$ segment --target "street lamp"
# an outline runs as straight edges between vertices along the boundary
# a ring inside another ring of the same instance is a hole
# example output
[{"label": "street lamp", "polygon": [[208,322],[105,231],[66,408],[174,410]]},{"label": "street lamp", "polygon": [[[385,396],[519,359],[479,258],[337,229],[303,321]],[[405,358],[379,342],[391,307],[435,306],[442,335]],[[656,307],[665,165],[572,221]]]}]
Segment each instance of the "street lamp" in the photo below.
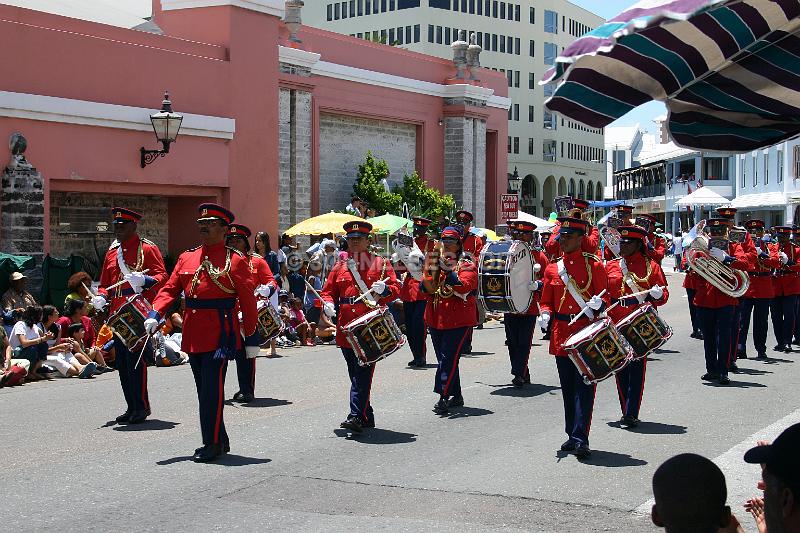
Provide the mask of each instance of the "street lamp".
[{"label": "street lamp", "polygon": [[516,165],[514,171],[512,175],[508,177],[508,193],[513,194],[518,194],[520,190],[522,181],[519,175]]},{"label": "street lamp", "polygon": [[160,112],[150,115],[150,119],[156,136],[158,141],[162,143],[163,148],[160,150],[148,150],[143,147],[140,148],[141,160],[141,168],[155,161],[158,157],[162,157],[169,153],[170,144],[175,141],[178,135],[183,117],[182,115],[173,112],[168,92],[165,92],[161,110]]}]

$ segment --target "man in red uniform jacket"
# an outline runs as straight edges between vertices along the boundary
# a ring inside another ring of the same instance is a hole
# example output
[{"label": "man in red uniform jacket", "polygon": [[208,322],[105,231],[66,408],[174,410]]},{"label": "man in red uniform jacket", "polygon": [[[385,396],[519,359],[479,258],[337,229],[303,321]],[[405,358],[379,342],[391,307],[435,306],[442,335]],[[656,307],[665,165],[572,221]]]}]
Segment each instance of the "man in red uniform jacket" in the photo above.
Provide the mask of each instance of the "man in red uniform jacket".
[{"label": "man in red uniform jacket", "polygon": [[[269,299],[277,289],[277,284],[270,268],[266,261],[258,254],[251,252],[249,239],[253,232],[247,227],[240,224],[230,224],[226,239],[227,245],[241,252],[246,259],[255,289],[255,294],[259,299],[257,307],[269,305]],[[256,357],[248,358],[246,353],[238,351],[236,357],[236,365],[239,390],[233,397],[233,402],[248,403],[254,400],[256,365]]]},{"label": "man in red uniform jacket", "polygon": [[[608,278],[608,289],[611,301],[619,304],[609,309],[608,315],[616,324],[647,303],[657,307],[665,304],[669,296],[666,279],[658,262],[646,255],[647,230],[637,226],[620,226],[620,258],[605,264]],[[644,390],[647,356],[630,363],[615,375],[622,414],[620,422],[622,427],[636,427],[640,422],[638,418]],[[638,296],[626,296],[644,291],[650,291]]]},{"label": "man in red uniform jacket", "polygon": [[[365,221],[352,221],[344,224],[348,247],[349,260],[337,262],[331,271],[320,294],[325,303],[323,309],[328,317],[336,316],[335,305],[338,305],[339,313],[336,334],[336,342],[342,352],[346,362],[351,383],[350,392],[350,410],[346,419],[339,426],[360,434],[365,427],[370,428],[375,427],[374,413],[370,400],[371,387],[376,364],[360,365],[357,357],[342,327],[381,305],[386,305],[398,297],[401,288],[393,269],[386,259],[368,252],[372,225]],[[357,302],[355,300],[367,292],[368,296]]]},{"label": "man in red uniform jacket", "polygon": [[[563,345],[570,336],[589,325],[607,303],[608,295],[600,296],[607,288],[607,276],[603,264],[594,255],[581,251],[582,242],[589,229],[588,222],[579,218],[561,217],[559,229],[560,237],[558,242],[563,255],[558,262],[552,263],[545,269],[541,302],[540,324],[544,329],[553,320],[549,351],[555,356],[561,387],[565,413],[565,431],[569,437],[560,450],[573,453],[579,458],[590,457],[589,437],[596,386],[585,384],[580,373],[570,359]],[[586,307],[588,307],[581,318],[570,326],[569,322]]]},{"label": "man in red uniform jacket", "polygon": [[766,359],[766,348],[769,308],[774,295],[773,276],[773,270],[779,268],[781,264],[778,255],[777,247],[770,248],[767,243],[763,241],[765,223],[757,219],[752,219],[745,222],[745,226],[754,244],[757,255],[756,259],[748,273],[750,280],[749,288],[742,299],[740,307],[740,322],[737,349],[737,359],[747,359],[746,346],[752,312],[753,322],[753,339],[758,359]]},{"label": "man in red uniform jacket", "polygon": [[[735,347],[732,343],[731,331],[734,326],[734,315],[737,299],[727,295],[702,278],[699,283],[694,298],[703,335],[706,364],[706,373],[700,378],[706,381],[718,381],[722,386],[730,383],[728,372],[735,356]],[[709,251],[710,257],[734,269],[747,271],[752,267],[740,244],[729,242],[726,249],[712,247]],[[708,221],[706,229],[710,237],[725,237],[733,222],[724,218],[713,218]]]},{"label": "man in red uniform jacket", "polygon": [[[512,385],[517,388],[522,388],[526,383],[530,383],[529,361],[533,334],[539,307],[539,301],[543,284],[541,278],[549,262],[545,254],[531,247],[531,254],[535,265],[539,265],[539,269],[534,271],[533,277],[530,281],[529,289],[533,294],[533,298],[529,307],[525,313],[504,313],[504,326],[511,365]],[[521,220],[512,220],[507,223],[513,239],[522,241],[529,245],[532,241],[536,225],[530,222]]]},{"label": "man in red uniform jacket", "polygon": [[774,229],[777,234],[777,243],[772,247],[777,255],[780,265],[775,274],[774,283],[774,296],[771,306],[771,312],[773,319],[773,328],[778,344],[774,347],[774,351],[792,353],[791,344],[796,316],[796,304],[800,290],[800,249],[791,242],[792,230],[791,226],[779,226]]},{"label": "man in red uniform jacket", "polygon": [[[148,331],[155,331],[159,323],[183,291],[185,295],[186,308],[183,319],[182,350],[188,354],[198,394],[200,419],[203,447],[196,449],[193,457],[194,462],[210,462],[231,449],[223,418],[224,386],[228,360],[244,349],[254,356],[259,352],[260,337],[257,332],[257,314],[252,277],[246,257],[236,250],[225,246],[227,227],[234,221],[234,215],[222,206],[205,202],[199,206],[198,224],[202,245],[181,254],[169,279],[153,301],[153,310],[145,325]],[[241,310],[243,325],[239,321],[237,309]]]},{"label": "man in red uniform jacket", "polygon": [[[409,367],[426,368],[426,330],[424,322],[424,316],[427,300],[420,290],[420,281],[414,278],[410,273],[406,271],[399,296],[403,303],[406,328],[406,335],[413,358],[408,364]],[[433,248],[435,241],[429,239],[426,233],[432,222],[428,219],[423,217],[413,217],[413,231],[415,243],[423,255],[427,255]]]},{"label": "man in red uniform jacket", "polygon": [[456,227],[446,227],[441,234],[443,256],[436,252],[431,256],[439,265],[439,270],[434,272],[429,271],[423,273],[422,288],[428,301],[425,314],[425,323],[430,329],[432,342],[438,361],[434,387],[434,392],[439,393],[439,399],[433,409],[435,413],[442,415],[447,414],[450,408],[464,406],[460,380],[459,361],[465,345],[475,323],[476,310],[477,270],[475,264],[470,257],[463,252],[461,237]]},{"label": "man in red uniform jacket", "polygon": [[[139,236],[137,232],[138,223],[142,215],[129,209],[118,207],[112,208],[113,228],[116,239],[110,247],[105,256],[100,276],[100,287],[92,302],[96,309],[101,310],[110,302],[109,316],[115,313],[133,294],[140,294],[150,302],[167,277],[162,256],[157,246],[152,242]],[[147,365],[144,357],[139,358],[139,353],[132,353],[116,334],[113,341],[115,349],[115,363],[126,403],[126,411],[116,418],[117,423],[142,423],[151,413],[147,383]],[[115,288],[108,290],[107,287],[118,284]]]},{"label": "man in red uniform jacket", "polygon": [[647,231],[646,254],[660,266],[666,254],[666,242],[664,238],[655,234],[656,225],[657,221],[656,217],[648,213],[637,215],[636,225],[645,228]]},{"label": "man in red uniform jacket", "polygon": [[[581,242],[581,247],[582,251],[599,256],[600,236],[597,227],[587,223],[587,227],[586,234]],[[559,234],[560,223],[556,222],[552,229],[552,233],[550,238],[545,246],[545,251],[549,257],[553,258],[561,255],[561,250],[559,247],[560,232]],[[582,199],[573,199],[574,210],[568,215],[572,217],[584,217],[585,212],[589,206],[589,202]],[[580,215],[574,211],[578,210]]]},{"label": "man in red uniform jacket", "polygon": [[[470,232],[474,218],[471,212],[465,210],[461,210],[456,213],[456,223],[463,228],[462,244],[464,255],[472,259],[477,264],[482,250],[485,244],[479,236]],[[485,320],[485,313],[483,307],[479,305],[476,308],[476,324],[482,328]],[[472,352],[472,343],[473,331],[471,328],[466,342],[462,350],[463,353],[468,354]]]}]

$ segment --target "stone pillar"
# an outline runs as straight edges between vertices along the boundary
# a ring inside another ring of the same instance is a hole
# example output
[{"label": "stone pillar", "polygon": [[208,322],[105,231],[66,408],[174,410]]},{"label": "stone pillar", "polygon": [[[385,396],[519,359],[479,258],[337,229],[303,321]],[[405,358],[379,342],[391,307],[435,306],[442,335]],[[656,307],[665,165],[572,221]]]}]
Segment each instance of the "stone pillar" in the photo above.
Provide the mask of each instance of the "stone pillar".
[{"label": "stone pillar", "polygon": [[0,250],[13,255],[26,255],[34,257],[36,264],[35,268],[26,271],[25,275],[29,278],[27,288],[33,294],[38,296],[42,280],[41,267],[44,254],[44,181],[42,176],[34,167],[23,168],[10,166],[4,170],[2,177],[2,197],[0,197]]},{"label": "stone pillar", "polygon": [[279,98],[279,139],[280,161],[279,200],[279,231],[283,232],[293,225],[311,217],[311,160],[312,108],[310,92],[295,89],[281,88]]},{"label": "stone pillar", "polygon": [[474,225],[481,227],[485,226],[486,204],[486,120],[482,118],[475,118],[468,116],[447,116],[444,121],[445,133],[444,162],[444,193],[453,195],[457,205],[472,212],[475,217]]}]

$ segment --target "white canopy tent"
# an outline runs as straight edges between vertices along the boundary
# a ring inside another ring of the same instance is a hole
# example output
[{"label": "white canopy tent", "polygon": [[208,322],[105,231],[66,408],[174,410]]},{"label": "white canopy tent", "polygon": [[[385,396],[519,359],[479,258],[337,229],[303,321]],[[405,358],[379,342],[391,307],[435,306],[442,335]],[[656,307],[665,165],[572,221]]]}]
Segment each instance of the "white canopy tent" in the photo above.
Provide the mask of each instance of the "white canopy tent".
[{"label": "white canopy tent", "polygon": [[517,219],[529,222],[531,222],[536,225],[538,230],[540,230],[552,227],[554,224],[544,219],[535,216],[520,210],[517,215]]},{"label": "white canopy tent", "polygon": [[731,203],[731,201],[707,187],[699,187],[698,189],[681,199],[675,202],[675,205],[680,207],[713,206],[726,205]]}]

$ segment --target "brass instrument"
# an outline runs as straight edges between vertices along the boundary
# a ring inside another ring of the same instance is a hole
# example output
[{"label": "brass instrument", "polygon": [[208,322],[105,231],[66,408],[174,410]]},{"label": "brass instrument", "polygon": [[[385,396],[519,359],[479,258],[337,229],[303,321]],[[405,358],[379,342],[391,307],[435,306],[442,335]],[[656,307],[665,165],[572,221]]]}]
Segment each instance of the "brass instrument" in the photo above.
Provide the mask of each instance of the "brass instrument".
[{"label": "brass instrument", "polygon": [[734,269],[712,257],[709,253],[709,237],[702,234],[693,239],[686,254],[687,261],[694,271],[713,286],[728,296],[736,298],[743,296],[748,290],[750,281],[747,273],[738,269]]},{"label": "brass instrument", "polygon": [[620,243],[621,237],[619,232],[616,228],[606,225],[601,228],[599,233],[602,240],[615,257],[620,257]]},{"label": "brass instrument", "polygon": [[439,278],[439,274],[441,270],[440,259],[444,254],[443,243],[440,241],[435,241],[433,248],[425,255],[425,259],[423,267],[423,281],[431,284],[431,290],[438,286]]},{"label": "brass instrument", "polygon": [[418,281],[422,279],[423,275],[423,267],[425,259],[423,252],[420,249],[412,236],[405,233],[398,233],[397,238],[392,242],[392,246],[395,252],[392,256],[392,261],[396,260],[402,262],[411,276]]},{"label": "brass instrument", "polygon": [[728,238],[731,242],[738,243],[742,243],[745,241],[747,234],[747,230],[742,227],[735,226],[728,231]]}]

